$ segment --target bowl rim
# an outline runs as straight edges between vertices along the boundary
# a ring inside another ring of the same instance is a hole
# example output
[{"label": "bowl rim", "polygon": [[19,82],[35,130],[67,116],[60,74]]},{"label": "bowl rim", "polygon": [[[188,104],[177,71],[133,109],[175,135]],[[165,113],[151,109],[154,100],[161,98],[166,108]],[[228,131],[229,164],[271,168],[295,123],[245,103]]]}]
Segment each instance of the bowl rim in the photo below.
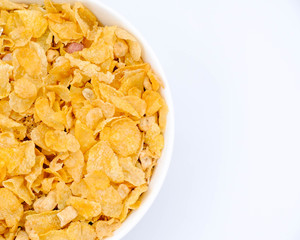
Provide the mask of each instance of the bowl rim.
[{"label": "bowl rim", "polygon": [[[164,90],[161,92],[168,106],[169,110],[167,120],[166,130],[164,135],[165,139],[165,145],[161,156],[158,162],[149,185],[149,190],[145,193],[140,207],[136,210],[132,212],[116,231],[114,231],[113,235],[106,240],[120,240],[126,235],[138,224],[148,211],[153,204],[159,193],[167,176],[172,157],[175,134],[175,117],[173,101],[169,84],[165,73],[159,61],[152,48],[147,41],[132,23],[131,23],[121,14],[104,3],[99,0],[52,0],[53,2],[60,3],[68,3],[81,2],[89,8],[96,16],[99,21],[104,22],[106,20],[99,19],[96,12],[97,10],[92,9],[87,5],[96,5],[108,15],[117,22],[120,22],[117,25],[123,28],[135,36],[140,43],[142,48],[142,56],[144,60],[146,57],[146,62],[150,63],[151,67],[154,71],[162,80],[164,84]],[[25,3],[36,3],[43,4],[44,0],[10,0],[14,2]]]}]

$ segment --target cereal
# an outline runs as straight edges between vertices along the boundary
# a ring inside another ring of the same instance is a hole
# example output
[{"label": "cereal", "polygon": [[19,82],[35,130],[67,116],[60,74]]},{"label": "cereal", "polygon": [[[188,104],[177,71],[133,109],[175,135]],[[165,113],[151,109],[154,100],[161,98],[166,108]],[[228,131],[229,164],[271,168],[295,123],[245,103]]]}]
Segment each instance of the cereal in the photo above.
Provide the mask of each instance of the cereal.
[{"label": "cereal", "polygon": [[57,205],[56,198],[56,193],[54,191],[50,191],[47,196],[44,196],[39,198],[34,202],[33,207],[35,211],[36,212],[38,213],[45,212],[53,210],[56,206]]},{"label": "cereal", "polygon": [[128,118],[123,118],[125,119],[120,119],[113,122],[111,128],[110,132],[109,141],[114,151],[122,156],[128,156],[136,152],[138,149],[140,145],[141,138],[141,134],[138,128],[135,123],[135,122]]},{"label": "cereal", "polygon": [[102,209],[101,208],[101,204],[96,202],[85,199],[79,197],[75,197],[71,196],[68,201],[67,204],[72,206],[78,213],[78,215],[82,217],[87,220],[91,220],[91,219],[100,215]]},{"label": "cereal", "polygon": [[54,239],[61,240],[68,240],[67,232],[64,230],[54,230],[50,231],[44,234],[41,234],[39,238],[41,240],[50,240]]},{"label": "cereal", "polygon": [[100,240],[112,235],[130,213],[140,206],[142,194],[147,191],[152,172],[161,155],[164,144],[164,133],[167,122],[168,107],[160,92],[163,85],[148,63],[143,63],[142,48],[137,39],[129,32],[116,26],[103,26],[89,9],[81,3],[54,3],[50,0],[45,0],[45,5],[14,3],[8,0],[0,0],[0,187],[0,239],[33,240],[50,240],[54,239],[73,240]]},{"label": "cereal", "polygon": [[99,240],[101,240],[106,237],[109,237],[113,235],[113,231],[117,229],[120,225],[120,222],[113,219],[112,219],[108,221],[98,221],[95,225],[97,236]]},{"label": "cereal", "polygon": [[142,150],[139,156],[139,158],[141,162],[142,169],[145,171],[146,169],[150,167],[153,161],[153,158],[150,151],[147,149],[143,150]]},{"label": "cereal", "polygon": [[118,192],[122,199],[125,199],[128,194],[130,191],[130,190],[126,184],[120,184],[118,188]]},{"label": "cereal", "polygon": [[26,28],[31,30],[33,39],[34,38],[38,38],[42,36],[46,30],[48,25],[48,23],[46,19],[41,11],[34,10],[30,10],[26,9],[27,10],[20,10],[16,11],[25,27]]},{"label": "cereal", "polygon": [[47,147],[53,151],[60,152],[67,152],[65,151],[75,152],[79,150],[80,148],[79,142],[78,141],[75,137],[75,136],[69,133],[69,134],[63,131],[57,130],[51,131],[53,130],[50,130],[46,132],[45,137],[45,143]]},{"label": "cereal", "polygon": [[119,40],[118,39],[114,45],[114,53],[115,57],[120,58],[125,56],[128,51],[128,46],[124,40],[120,39]]},{"label": "cereal", "polygon": [[38,239],[38,235],[44,234],[50,231],[60,229],[60,221],[58,217],[57,216],[57,211],[47,211],[49,212],[38,213],[34,213],[30,215],[26,216],[25,223],[25,229],[27,233],[31,239]]},{"label": "cereal", "polygon": [[67,207],[63,210],[57,214],[57,215],[60,220],[61,227],[63,227],[77,217],[78,213],[77,212],[72,206],[69,206]]},{"label": "cereal", "polygon": [[63,182],[58,182],[56,186],[56,200],[58,207],[58,209],[64,209],[66,207],[67,201],[71,195],[71,191],[69,187]]},{"label": "cereal", "polygon": [[35,98],[37,94],[37,89],[35,85],[28,79],[24,78],[20,78],[14,82],[14,90],[15,94],[19,96],[21,98],[25,98],[23,99],[30,98]]},{"label": "cereal", "polygon": [[104,172],[100,170],[95,170],[97,171],[93,171],[93,172],[86,175],[83,180],[84,180],[89,189],[89,190],[91,193],[92,194],[96,193],[99,190],[103,190],[109,187],[110,185],[110,181],[108,177]]},{"label": "cereal", "polygon": [[68,239],[71,240],[79,240],[77,239],[84,240],[95,240],[96,238],[96,232],[94,228],[87,223],[86,222],[82,222],[76,221],[78,222],[72,222],[68,228],[67,227],[67,231]]},{"label": "cereal", "polygon": [[0,188],[0,220],[4,220],[7,226],[7,227],[11,228],[17,225],[21,218],[23,214],[23,207],[20,200],[9,190],[5,188]]},{"label": "cereal", "polygon": [[139,168],[134,166],[130,157],[126,157],[128,158],[120,158],[120,163],[123,169],[124,175],[124,180],[128,182],[135,186],[139,186],[145,183],[145,173]]},{"label": "cereal", "polygon": [[94,136],[92,129],[89,128],[84,124],[77,120],[75,124],[75,136],[76,138],[79,142],[81,151],[84,153],[97,143]]},{"label": "cereal", "polygon": [[118,192],[114,187],[110,186],[104,190],[98,190],[95,197],[96,201],[100,202],[102,209],[103,214],[109,217],[114,218],[119,218],[123,208],[122,199]]},{"label": "cereal", "polygon": [[11,90],[11,85],[9,82],[9,77],[10,77],[12,73],[13,67],[6,63],[2,61],[0,63],[0,99],[4,98],[8,96]]},{"label": "cereal", "polygon": [[118,158],[117,156],[110,147],[108,143],[105,141],[99,141],[98,143],[91,148],[88,155],[87,168],[87,173],[91,173],[98,170],[104,170],[104,171],[111,180],[111,181],[116,182],[120,182],[124,181],[124,177],[122,169],[119,164]]},{"label": "cereal", "polygon": [[15,176],[17,177],[13,177],[2,182],[3,186],[11,191],[16,195],[23,201],[30,205],[32,204],[32,200],[33,200],[30,195],[30,193],[28,189],[25,185],[24,181],[24,177],[20,176]]},{"label": "cereal", "polygon": [[47,60],[49,63],[54,62],[57,57],[59,57],[59,53],[60,55],[59,51],[51,49],[49,49],[46,54],[47,56]]},{"label": "cereal", "polygon": [[24,231],[22,230],[20,231],[19,231],[15,239],[16,240],[29,240],[28,234]]}]

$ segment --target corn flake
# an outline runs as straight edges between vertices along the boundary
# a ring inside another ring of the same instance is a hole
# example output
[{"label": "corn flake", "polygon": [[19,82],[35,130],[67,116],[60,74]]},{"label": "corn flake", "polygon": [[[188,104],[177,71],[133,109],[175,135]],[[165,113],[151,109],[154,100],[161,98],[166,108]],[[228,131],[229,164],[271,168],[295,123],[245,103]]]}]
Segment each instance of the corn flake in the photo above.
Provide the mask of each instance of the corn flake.
[{"label": "corn flake", "polygon": [[119,217],[121,213],[123,208],[122,199],[117,190],[115,190],[111,185],[110,187],[105,189],[106,190],[101,190],[97,191],[96,196],[96,201],[98,201],[101,203],[102,209],[103,214],[109,217],[116,218],[118,218]]},{"label": "corn flake", "polygon": [[100,240],[104,239],[104,238],[112,236],[114,231],[118,228],[120,227],[120,222],[114,219],[110,219],[109,221],[101,221],[96,222],[95,226],[97,235],[97,238]]},{"label": "corn flake", "polygon": [[37,38],[41,37],[43,35],[47,28],[48,24],[47,20],[44,18],[42,12],[37,10],[19,10],[15,12],[17,12],[24,25],[26,28],[31,30],[32,32],[32,37]]},{"label": "corn flake", "polygon": [[8,64],[7,64],[2,61],[0,61],[0,99],[4,98],[8,96],[11,90],[11,85],[9,82],[9,78],[12,73],[13,67]]},{"label": "corn flake", "polygon": [[21,199],[27,203],[29,205],[33,204],[32,203],[32,198],[28,189],[25,185],[24,181],[24,177],[18,176],[16,177],[14,177],[2,182],[3,186],[11,191]]},{"label": "corn flake", "polygon": [[82,177],[83,173],[83,169],[85,164],[84,162],[84,158],[83,154],[80,150],[72,153],[71,152],[67,159],[64,160],[64,164],[68,173],[69,173],[74,180],[74,182],[79,182]]},{"label": "corn flake", "polygon": [[29,79],[25,78],[21,78],[14,82],[14,90],[16,94],[17,95],[22,98],[26,99],[27,98],[33,98],[37,96],[37,90],[36,85],[32,83]]},{"label": "corn flake", "polygon": [[34,202],[33,207],[36,213],[40,213],[50,211],[54,209],[56,207],[57,203],[56,198],[56,194],[54,191],[50,191],[47,196],[43,196],[39,198]]},{"label": "corn flake", "polygon": [[99,203],[81,198],[71,196],[68,201],[67,203],[73,207],[78,213],[78,215],[82,216],[83,218],[88,220],[93,218],[99,216],[101,212],[101,206]]},{"label": "corn flake", "polygon": [[78,141],[80,145],[80,148],[84,154],[87,150],[88,150],[94,145],[97,143],[93,134],[94,132],[90,129],[84,124],[77,120],[75,124],[75,136]]},{"label": "corn flake", "polygon": [[106,141],[100,141],[95,145],[91,148],[88,154],[87,169],[87,173],[91,173],[98,170],[103,170],[110,179],[114,182],[121,182],[125,179],[123,174],[122,169],[119,164],[117,156],[115,154]]},{"label": "corn flake", "polygon": [[54,230],[50,231],[44,234],[41,234],[39,238],[41,240],[69,240],[68,237],[67,232],[64,230]]},{"label": "corn flake", "polygon": [[117,153],[123,156],[127,156],[135,153],[138,149],[140,145],[141,139],[141,134],[138,128],[134,122],[128,118],[123,118],[125,119],[120,119],[113,122],[111,128],[109,140],[113,150]]},{"label": "corn flake", "polygon": [[23,9],[28,5],[25,4],[20,4],[12,2],[8,0],[2,0],[0,3],[0,9],[7,10]]},{"label": "corn flake", "polygon": [[145,174],[142,169],[139,168],[134,166],[130,157],[126,157],[128,158],[120,158],[120,165],[122,166],[124,174],[124,180],[128,182],[135,186],[139,186],[145,183]]},{"label": "corn flake", "polygon": [[53,230],[57,230],[60,229],[60,221],[58,217],[57,216],[57,212],[59,211],[50,211],[46,212],[36,214],[33,214],[26,216],[25,227],[25,229],[28,234],[30,238],[34,239],[38,236],[46,233]]},{"label": "corn flake", "polygon": [[59,152],[65,152],[67,151],[74,152],[78,151],[80,147],[79,143],[75,137],[75,136],[69,133],[68,135],[66,132],[58,130],[53,131],[51,130],[50,130],[45,133],[45,143],[47,147],[54,151]]},{"label": "corn flake", "polygon": [[63,227],[69,223],[74,219],[76,218],[78,214],[76,210],[71,206],[69,206],[67,207],[57,214],[57,215],[60,220],[61,227]]},{"label": "corn flake", "polygon": [[67,232],[69,240],[79,240],[77,239],[84,240],[95,240],[97,236],[96,237],[96,232],[94,228],[87,223],[86,222],[82,222],[76,221],[78,222],[72,222],[68,228],[67,227]]},{"label": "corn flake", "polygon": [[66,203],[69,198],[71,195],[71,191],[69,187],[63,182],[58,182],[56,186],[56,200],[58,205],[58,209],[62,209],[66,207]]},{"label": "corn flake", "polygon": [[4,220],[7,226],[7,227],[11,228],[17,225],[21,218],[23,213],[23,207],[21,203],[17,197],[9,190],[5,188],[0,188],[0,220]]},{"label": "corn flake", "polygon": [[66,120],[65,114],[61,111],[58,111],[56,112],[50,107],[49,102],[46,98],[38,98],[35,103],[35,110],[38,117],[48,126],[58,130],[63,130]]},{"label": "corn flake", "polygon": [[39,78],[45,76],[47,73],[47,61],[45,53],[43,49],[39,44],[34,42],[30,42],[28,47],[23,47],[16,49],[13,53],[13,58],[14,74],[15,78],[18,78],[26,74],[33,78]]},{"label": "corn flake", "polygon": [[73,23],[75,22],[68,21],[64,21],[61,23],[55,22],[51,20],[48,21],[48,22],[50,30],[51,30],[55,37],[56,42],[60,41],[65,42],[76,41],[80,40],[83,36],[83,35],[77,24]]}]

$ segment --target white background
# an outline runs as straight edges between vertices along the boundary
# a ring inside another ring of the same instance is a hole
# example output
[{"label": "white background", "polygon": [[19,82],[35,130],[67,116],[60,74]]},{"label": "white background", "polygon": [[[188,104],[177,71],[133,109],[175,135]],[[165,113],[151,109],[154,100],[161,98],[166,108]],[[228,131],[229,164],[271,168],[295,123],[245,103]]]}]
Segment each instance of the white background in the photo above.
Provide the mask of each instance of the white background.
[{"label": "white background", "polygon": [[293,240],[300,239],[300,48],[300,1],[286,0],[153,0],[149,1],[133,0],[101,0],[127,18],[144,36],[153,48],[160,60],[169,80],[175,104],[176,118],[176,130],[175,149],[169,173],[161,193],[148,213],[132,232],[124,240],[179,240],[186,239],[199,240]]}]

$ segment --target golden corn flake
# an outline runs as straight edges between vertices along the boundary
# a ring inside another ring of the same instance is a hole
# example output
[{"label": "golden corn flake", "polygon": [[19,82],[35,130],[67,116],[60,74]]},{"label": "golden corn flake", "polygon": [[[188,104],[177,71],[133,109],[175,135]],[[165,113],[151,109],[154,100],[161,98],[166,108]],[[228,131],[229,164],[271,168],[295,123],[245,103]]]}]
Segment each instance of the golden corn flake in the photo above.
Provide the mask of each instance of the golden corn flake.
[{"label": "golden corn flake", "polygon": [[136,125],[136,123],[132,120],[128,118],[123,118],[125,119],[120,119],[113,122],[111,127],[109,141],[113,149],[116,153],[121,155],[123,156],[127,156],[135,153],[138,149],[140,145],[141,139],[141,133]]},{"label": "golden corn flake", "polygon": [[22,230],[20,231],[19,231],[15,239],[16,240],[29,240],[28,234],[24,231]]},{"label": "golden corn flake", "polygon": [[21,219],[21,218],[23,214],[23,207],[20,200],[9,190],[5,188],[0,188],[0,220],[4,220],[6,224],[9,228],[16,226]]},{"label": "golden corn flake", "polygon": [[120,215],[122,211],[123,207],[122,199],[118,192],[114,187],[110,186],[110,187],[105,189],[105,190],[98,190],[95,197],[96,201],[100,202],[102,209],[103,214],[109,217],[116,218],[118,218]]},{"label": "golden corn flake", "polygon": [[82,177],[83,173],[83,170],[84,166],[85,166],[83,153],[80,150],[75,152],[70,153],[68,158],[64,160],[64,164],[67,172],[68,172],[75,182],[79,182]]},{"label": "golden corn flake", "polygon": [[11,109],[18,113],[24,113],[28,110],[29,110],[32,105],[33,104],[35,99],[33,98],[25,98],[25,99],[20,97],[15,93],[17,92],[11,92],[9,96],[9,105]]},{"label": "golden corn flake", "polygon": [[28,98],[32,98],[36,97],[37,93],[37,89],[35,85],[29,79],[25,78],[20,78],[14,82],[14,90],[16,94],[17,95],[21,98],[25,98],[24,99]]},{"label": "golden corn flake", "polygon": [[6,179],[6,173],[7,175],[6,171],[7,173],[6,165],[4,161],[1,161],[0,164],[0,182],[4,181],[5,177]]},{"label": "golden corn flake", "polygon": [[0,239],[32,240],[78,240],[100,240],[111,236],[132,211],[138,208],[142,202],[141,195],[146,192],[154,169],[164,147],[164,134],[167,124],[168,107],[160,92],[164,85],[148,63],[144,63],[141,44],[132,34],[117,26],[103,26],[92,12],[81,3],[54,3],[50,0],[45,0],[44,5],[15,3],[8,0],[0,0],[0,88]]},{"label": "golden corn flake", "polygon": [[11,191],[16,195],[22,200],[26,202],[29,205],[33,204],[32,203],[32,198],[29,191],[24,182],[24,177],[18,176],[17,176],[4,181],[2,183],[3,186]]},{"label": "golden corn flake", "polygon": [[71,133],[67,134],[66,132],[58,130],[50,130],[46,132],[45,137],[45,143],[47,147],[54,151],[59,152],[67,152],[65,151],[75,152],[79,150],[80,148],[79,142],[77,140],[74,135],[70,134]]},{"label": "golden corn flake", "polygon": [[12,73],[13,67],[8,64],[7,64],[2,61],[0,61],[0,99],[4,98],[8,96],[11,90],[11,85],[9,82],[9,78]]},{"label": "golden corn flake", "polygon": [[9,34],[9,36],[14,43],[14,47],[22,47],[29,43],[29,42],[32,37],[32,32],[31,30],[26,28],[22,26],[21,26],[12,30]]},{"label": "golden corn flake", "polygon": [[104,238],[112,236],[114,231],[120,226],[120,222],[114,219],[112,219],[108,221],[101,221],[96,222],[95,226],[97,235],[97,238],[100,240],[104,239]]},{"label": "golden corn flake", "polygon": [[87,200],[82,198],[76,197],[71,196],[68,201],[67,204],[71,205],[78,213],[78,215],[82,216],[85,219],[89,220],[100,215],[101,211],[101,204],[93,201]]},{"label": "golden corn flake", "polygon": [[60,23],[56,22],[53,21],[49,19],[48,24],[49,22],[49,27],[55,37],[55,41],[57,42],[61,41],[65,43],[66,42],[75,41],[81,39],[83,35],[80,29],[76,23],[69,21],[64,21]]},{"label": "golden corn flake", "polygon": [[8,0],[2,0],[0,3],[0,9],[6,10],[10,10],[23,9],[28,5],[24,4],[20,4],[14,3]]},{"label": "golden corn flake", "polygon": [[0,102],[0,112],[7,117],[9,117],[9,114],[10,116],[12,110],[9,104],[9,101],[6,99],[1,99]]},{"label": "golden corn flake", "polygon": [[35,156],[34,143],[31,141],[25,141],[23,142],[18,144],[18,146],[12,147],[8,147],[0,148],[0,161],[5,162],[6,164],[7,169],[7,173],[11,176],[22,174],[26,174],[30,173],[31,169],[35,164]]},{"label": "golden corn flake", "polygon": [[76,196],[84,198],[87,198],[89,194],[89,192],[88,187],[83,179],[82,178],[79,182],[75,182],[75,181],[71,183],[70,189],[73,195]]},{"label": "golden corn flake", "polygon": [[77,239],[84,240],[95,240],[97,236],[94,227],[93,227],[86,222],[82,222],[76,221],[78,222],[72,222],[67,229],[67,233],[68,237],[69,240],[79,240]]},{"label": "golden corn flake", "polygon": [[69,153],[67,152],[63,152],[58,154],[57,155],[53,160],[52,158],[52,160],[49,164],[49,168],[54,171],[56,172],[62,169],[63,165],[63,161],[69,156]]},{"label": "golden corn flake", "polygon": [[34,183],[37,179],[42,174],[43,166],[45,160],[45,156],[40,153],[37,153],[40,155],[37,155],[35,160],[35,164],[32,168],[30,173],[24,177],[27,183],[27,187],[31,196],[31,198],[34,198],[35,196],[32,188]]},{"label": "golden corn flake", "polygon": [[58,218],[59,218],[61,223],[61,227],[63,227],[69,223],[78,216],[78,214],[76,210],[71,206],[69,206],[67,207],[57,214]]},{"label": "golden corn flake", "polygon": [[57,216],[58,211],[49,211],[47,212],[40,213],[36,214],[33,214],[26,216],[25,225],[25,229],[28,234],[30,238],[34,239],[38,236],[42,234],[44,234],[50,231],[60,229],[60,221],[58,217]]},{"label": "golden corn flake", "polygon": [[47,147],[47,146],[45,142],[45,134],[51,129],[44,124],[39,124],[38,126],[31,130],[30,136],[32,140],[35,144],[36,145],[45,150],[49,152],[51,152],[51,149]]},{"label": "golden corn flake", "polygon": [[158,111],[160,110],[160,109],[163,105],[163,100],[160,94],[157,92],[150,90],[148,90],[143,93],[143,98],[145,101],[147,105],[146,114],[148,116],[150,116],[154,114]]},{"label": "golden corn flake", "polygon": [[134,165],[131,158],[129,157],[125,158],[120,158],[120,163],[123,169],[124,175],[124,180],[130,183],[135,186],[139,186],[145,183],[145,174],[142,169],[139,168],[134,166]]},{"label": "golden corn flake", "polygon": [[142,193],[146,192],[148,190],[148,186],[145,184],[142,185],[137,187],[131,192],[130,193],[126,200],[125,199],[124,207],[120,216],[120,221],[124,221],[129,212],[130,209],[134,209],[136,204]]},{"label": "golden corn flake", "polygon": [[45,194],[48,194],[51,190],[53,188],[53,184],[55,180],[59,179],[59,174],[57,172],[53,171],[49,168],[45,169],[44,171],[48,173],[52,173],[56,175],[56,177],[52,177],[44,178],[42,179],[41,184],[40,190]]},{"label": "golden corn flake", "polygon": [[62,209],[66,207],[67,200],[68,200],[71,195],[71,189],[63,182],[58,182],[56,186],[56,201],[58,205],[58,209]]},{"label": "golden corn flake", "polygon": [[58,95],[62,100],[66,102],[70,102],[71,100],[70,92],[67,87],[60,85],[50,85],[46,87],[47,90],[52,91]]},{"label": "golden corn flake", "polygon": [[75,136],[78,141],[79,142],[81,151],[84,153],[97,143],[97,142],[95,139],[94,132],[84,124],[77,120],[75,124]]},{"label": "golden corn flake", "polygon": [[69,240],[68,237],[67,232],[64,230],[54,230],[50,231],[44,234],[41,234],[39,238],[41,240]]},{"label": "golden corn flake", "polygon": [[37,115],[44,123],[50,127],[55,128],[53,129],[63,130],[66,121],[66,117],[64,113],[61,111],[57,111],[55,112],[50,106],[49,101],[45,98],[38,98],[35,103],[35,110]]},{"label": "golden corn flake", "polygon": [[46,30],[47,28],[48,23],[46,19],[46,18],[43,17],[43,13],[41,11],[33,10],[20,10],[16,11],[18,14],[25,27],[26,28],[31,30],[32,32],[32,37],[34,38],[38,38],[42,36]]},{"label": "golden corn flake", "polygon": [[114,182],[120,182],[124,181],[124,176],[122,170],[122,169],[119,164],[118,159],[116,155],[110,147],[108,143],[105,141],[99,141],[98,143],[91,148],[88,154],[87,169],[87,173],[91,173],[98,170],[103,170],[110,179]]},{"label": "golden corn flake", "polygon": [[56,195],[54,191],[50,191],[47,196],[43,196],[39,198],[34,202],[33,207],[35,211],[36,212],[38,213],[45,212],[53,210],[56,206],[57,204],[56,199]]},{"label": "golden corn flake", "polygon": [[47,61],[45,53],[42,47],[37,43],[31,41],[28,47],[23,46],[25,47],[18,48],[13,52],[13,56],[14,76],[18,78],[22,77],[26,74],[33,78],[39,78],[45,76],[47,73]]}]

